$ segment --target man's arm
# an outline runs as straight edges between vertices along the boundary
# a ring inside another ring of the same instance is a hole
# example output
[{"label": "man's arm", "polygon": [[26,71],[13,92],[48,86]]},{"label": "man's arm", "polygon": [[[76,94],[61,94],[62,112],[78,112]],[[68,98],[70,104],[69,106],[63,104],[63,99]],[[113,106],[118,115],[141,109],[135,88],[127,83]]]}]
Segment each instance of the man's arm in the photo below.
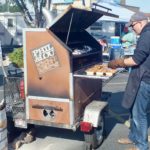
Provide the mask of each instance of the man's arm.
[{"label": "man's arm", "polygon": [[143,32],[145,33],[141,35],[138,41],[137,46],[134,52],[134,55],[131,57],[123,59],[123,58],[118,59],[110,61],[108,64],[108,67],[115,69],[117,68],[126,67],[134,66],[142,64],[146,59],[149,55],[150,51],[150,41],[149,43],[150,35],[150,31],[146,31],[148,32]]},{"label": "man's arm", "polygon": [[128,57],[130,58],[126,58],[124,59],[124,63],[127,67],[136,66],[137,65],[135,61],[134,61],[132,57]]},{"label": "man's arm", "polygon": [[134,61],[132,57],[128,57],[130,58],[124,58],[126,59],[122,58],[113,60],[108,63],[108,67],[113,69],[120,68],[125,67],[123,68],[127,67],[136,66],[137,65],[135,61]]}]

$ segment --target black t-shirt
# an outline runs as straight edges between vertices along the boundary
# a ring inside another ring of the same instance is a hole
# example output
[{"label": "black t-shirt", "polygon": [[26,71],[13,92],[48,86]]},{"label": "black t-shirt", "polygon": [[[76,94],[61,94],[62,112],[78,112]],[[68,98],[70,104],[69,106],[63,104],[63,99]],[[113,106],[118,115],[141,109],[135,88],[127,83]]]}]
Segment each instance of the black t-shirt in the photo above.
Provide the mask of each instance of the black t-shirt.
[{"label": "black t-shirt", "polygon": [[140,65],[144,65],[143,66],[148,69],[147,70],[144,74],[142,78],[142,81],[150,83],[150,23],[148,23],[143,29],[137,42],[137,44],[136,48],[134,52],[134,55],[132,56],[133,60],[137,63],[136,64],[140,66]]},{"label": "black t-shirt", "polygon": [[143,81],[150,84],[150,72],[148,71],[146,71],[143,76],[142,81]]}]

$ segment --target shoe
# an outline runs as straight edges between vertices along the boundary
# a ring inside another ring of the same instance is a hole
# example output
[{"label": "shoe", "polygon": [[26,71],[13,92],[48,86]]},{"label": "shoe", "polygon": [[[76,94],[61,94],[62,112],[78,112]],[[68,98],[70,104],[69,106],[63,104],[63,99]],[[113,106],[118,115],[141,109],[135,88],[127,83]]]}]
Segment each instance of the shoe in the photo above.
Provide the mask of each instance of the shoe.
[{"label": "shoe", "polygon": [[118,143],[121,144],[133,144],[133,143],[130,139],[126,138],[120,138],[119,140],[118,138]]}]

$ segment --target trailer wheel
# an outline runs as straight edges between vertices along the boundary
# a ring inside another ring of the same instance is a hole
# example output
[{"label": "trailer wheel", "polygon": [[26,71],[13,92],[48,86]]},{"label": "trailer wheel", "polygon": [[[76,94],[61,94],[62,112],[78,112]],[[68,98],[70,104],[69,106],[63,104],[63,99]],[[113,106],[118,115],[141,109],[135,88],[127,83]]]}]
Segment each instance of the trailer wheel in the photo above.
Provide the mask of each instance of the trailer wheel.
[{"label": "trailer wheel", "polygon": [[[93,130],[89,133],[84,133],[84,137],[86,144],[90,143],[88,144],[92,145],[92,148],[95,149],[99,146],[100,146],[101,142],[102,143],[104,136],[104,116],[101,116],[99,122],[99,124],[97,128],[93,128]],[[87,149],[90,150],[92,149]]]}]

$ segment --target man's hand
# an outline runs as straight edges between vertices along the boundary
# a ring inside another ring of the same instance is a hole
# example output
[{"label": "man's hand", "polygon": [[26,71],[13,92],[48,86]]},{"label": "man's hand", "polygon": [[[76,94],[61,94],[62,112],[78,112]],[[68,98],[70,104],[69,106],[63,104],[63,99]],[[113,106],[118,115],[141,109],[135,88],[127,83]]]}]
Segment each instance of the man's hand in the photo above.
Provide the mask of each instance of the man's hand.
[{"label": "man's hand", "polygon": [[119,68],[121,68],[124,67],[122,68],[126,67],[125,62],[124,64],[124,59],[122,58],[118,59],[116,59],[111,61],[108,63],[108,67],[114,69]]}]

